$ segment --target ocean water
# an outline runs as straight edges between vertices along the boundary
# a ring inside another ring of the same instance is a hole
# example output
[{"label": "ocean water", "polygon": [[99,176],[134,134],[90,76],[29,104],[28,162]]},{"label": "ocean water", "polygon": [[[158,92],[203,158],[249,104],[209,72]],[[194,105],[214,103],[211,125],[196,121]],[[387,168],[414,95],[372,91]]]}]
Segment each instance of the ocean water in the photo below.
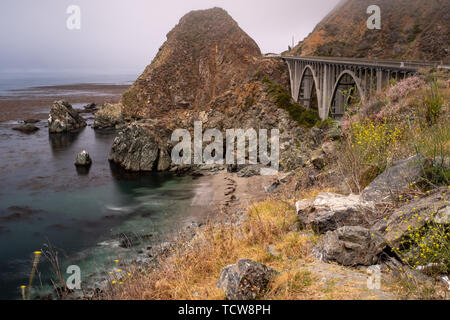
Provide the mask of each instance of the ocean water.
[{"label": "ocean water", "polygon": [[[167,174],[130,174],[108,162],[108,155],[116,132],[99,132],[87,127],[79,132],[71,134],[49,135],[45,122],[38,123],[39,131],[30,135],[11,130],[17,123],[10,121],[0,124],[0,299],[20,299],[20,285],[27,285],[32,265],[33,251],[45,249],[45,244],[50,244],[58,250],[63,273],[68,265],[81,266],[83,286],[92,275],[112,267],[116,259],[123,260],[133,256],[138,248],[130,250],[117,247],[118,240],[123,233],[146,237],[151,236],[150,243],[158,243],[187,225],[204,220],[205,211],[192,209],[192,201],[203,182],[192,177],[178,177]],[[34,293],[41,294],[49,291],[52,274],[49,264],[42,258],[34,282]],[[78,170],[74,165],[76,154],[84,150],[89,151],[94,163],[89,171]]]},{"label": "ocean water", "polygon": [[80,84],[130,84],[140,75],[136,72],[128,72],[120,74],[88,73],[75,73],[43,71],[27,72],[4,72],[0,72],[0,96],[8,96],[14,93],[10,90],[24,89],[34,87],[67,85]]}]

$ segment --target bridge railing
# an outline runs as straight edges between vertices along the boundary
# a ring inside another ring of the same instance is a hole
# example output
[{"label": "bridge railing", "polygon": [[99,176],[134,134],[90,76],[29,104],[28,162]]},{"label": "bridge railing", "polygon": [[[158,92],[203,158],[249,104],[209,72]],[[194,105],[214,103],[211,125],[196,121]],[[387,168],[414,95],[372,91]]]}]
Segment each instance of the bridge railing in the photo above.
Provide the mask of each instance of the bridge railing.
[{"label": "bridge railing", "polygon": [[441,66],[444,67],[441,62],[436,61],[422,62],[424,61],[402,60],[384,60],[372,59],[350,58],[333,57],[301,56],[302,57],[294,56],[280,56],[280,58],[288,60],[294,60],[311,61],[328,63],[339,64],[355,64],[373,67],[385,67],[408,68],[417,69],[422,68],[433,67],[437,67]]}]

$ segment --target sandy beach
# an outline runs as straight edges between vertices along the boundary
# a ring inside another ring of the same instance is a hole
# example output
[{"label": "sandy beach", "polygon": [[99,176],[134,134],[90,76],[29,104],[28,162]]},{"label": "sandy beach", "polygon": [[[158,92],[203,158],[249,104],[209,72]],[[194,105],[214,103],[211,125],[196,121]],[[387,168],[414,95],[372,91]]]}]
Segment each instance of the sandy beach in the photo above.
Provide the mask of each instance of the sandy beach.
[{"label": "sandy beach", "polygon": [[51,105],[54,101],[63,99],[72,104],[105,103],[103,102],[116,103],[119,101],[122,94],[129,86],[127,85],[101,84],[77,84],[75,85],[68,85],[54,86],[38,87],[16,90],[10,90],[7,95],[0,95],[0,122],[6,121],[21,120],[28,118],[45,119],[48,117],[48,111]]}]

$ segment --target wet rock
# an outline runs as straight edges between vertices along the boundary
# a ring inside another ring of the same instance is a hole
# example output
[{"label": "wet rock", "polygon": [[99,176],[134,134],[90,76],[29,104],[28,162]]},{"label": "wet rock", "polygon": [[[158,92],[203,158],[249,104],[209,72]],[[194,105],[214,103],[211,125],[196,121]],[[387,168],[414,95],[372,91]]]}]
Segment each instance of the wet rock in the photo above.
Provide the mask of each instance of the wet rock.
[{"label": "wet rock", "polygon": [[14,127],[13,126],[13,130],[18,131],[29,134],[29,133],[33,133],[41,129],[32,124],[25,124],[20,126]]},{"label": "wet rock", "polygon": [[400,193],[408,189],[411,183],[416,183],[421,176],[422,170],[421,164],[423,161],[423,157],[419,156],[415,156],[408,159],[400,161],[376,178],[362,193],[362,197],[366,200],[379,202],[390,201]]},{"label": "wet rock", "polygon": [[77,155],[75,165],[81,167],[88,167],[92,165],[92,160],[88,152],[84,151],[82,151]]},{"label": "wet rock", "polygon": [[40,120],[39,119],[35,119],[29,118],[31,119],[25,119],[23,122],[26,124],[35,124],[40,122]]},{"label": "wet rock", "polygon": [[48,123],[50,133],[59,133],[76,131],[87,126],[86,122],[78,113],[68,102],[64,101],[56,101],[51,107]]},{"label": "wet rock", "polygon": [[140,235],[132,233],[121,233],[119,236],[119,245],[121,248],[125,248],[127,249],[132,248],[143,243],[149,242],[153,237],[153,235],[152,234]]},{"label": "wet rock", "polygon": [[325,262],[336,262],[345,266],[359,266],[357,265],[370,266],[375,265],[378,261],[379,254],[383,251],[384,247],[380,245],[382,237],[374,231],[360,226],[346,226],[333,231],[328,232],[313,250],[315,257]]},{"label": "wet rock", "polygon": [[217,281],[217,286],[222,289],[229,300],[254,300],[262,296],[270,281],[277,272],[262,264],[246,259],[241,259],[237,264],[228,266],[223,269],[218,282]]},{"label": "wet rock", "polygon": [[85,113],[89,114],[90,113],[94,113],[98,111],[99,110],[99,106],[98,105],[94,103],[87,104],[89,105],[84,106],[83,110],[78,113]]},{"label": "wet rock", "polygon": [[168,169],[170,165],[169,151],[156,134],[151,130],[144,126],[135,124],[125,128],[125,129],[120,132],[114,141],[109,157],[110,161],[118,164],[126,170],[135,172],[146,171],[164,171]]},{"label": "wet rock", "polygon": [[374,203],[362,200],[360,196],[354,195],[346,196],[330,193],[320,193],[314,200],[310,199],[300,201],[296,203],[297,212],[302,226],[311,226],[315,232],[321,234],[326,232],[335,230],[340,227],[347,226],[363,226],[368,227],[374,222],[376,210]]}]

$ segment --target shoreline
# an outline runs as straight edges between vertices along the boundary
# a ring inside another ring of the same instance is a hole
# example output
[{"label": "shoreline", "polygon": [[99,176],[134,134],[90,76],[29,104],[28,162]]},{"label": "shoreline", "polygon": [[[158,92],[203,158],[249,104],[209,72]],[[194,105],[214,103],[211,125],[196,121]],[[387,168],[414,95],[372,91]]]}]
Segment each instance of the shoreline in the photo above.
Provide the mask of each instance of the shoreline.
[{"label": "shoreline", "polygon": [[[118,103],[124,91],[128,89],[130,85],[118,84],[74,84],[72,85],[63,85],[35,87],[20,89],[8,90],[7,92],[13,94],[7,95],[0,95],[0,122],[11,121],[15,120],[19,121],[28,118],[35,118],[41,120],[45,120],[48,116],[48,112],[52,103],[57,100],[66,100],[71,104],[85,104],[94,103],[98,104],[109,103]],[[48,110],[43,110],[46,106]]]},{"label": "shoreline", "polygon": [[132,256],[118,265],[120,272],[117,274],[117,268],[110,268],[89,276],[81,292],[69,293],[61,299],[102,299],[101,297],[109,292],[111,283],[115,279],[136,269],[148,268],[157,269],[160,260],[170,256],[171,250],[181,242],[188,243],[200,234],[205,226],[209,224],[216,225],[224,223],[237,224],[245,215],[250,205],[267,198],[268,194],[264,189],[275,178],[271,176],[256,176],[245,178],[239,178],[236,173],[229,173],[225,168],[217,172],[203,172],[204,175],[198,178],[200,183],[192,200],[190,208],[186,210],[186,216],[192,217],[192,222],[187,225],[175,227],[171,234],[152,243],[144,243],[128,248]]}]

